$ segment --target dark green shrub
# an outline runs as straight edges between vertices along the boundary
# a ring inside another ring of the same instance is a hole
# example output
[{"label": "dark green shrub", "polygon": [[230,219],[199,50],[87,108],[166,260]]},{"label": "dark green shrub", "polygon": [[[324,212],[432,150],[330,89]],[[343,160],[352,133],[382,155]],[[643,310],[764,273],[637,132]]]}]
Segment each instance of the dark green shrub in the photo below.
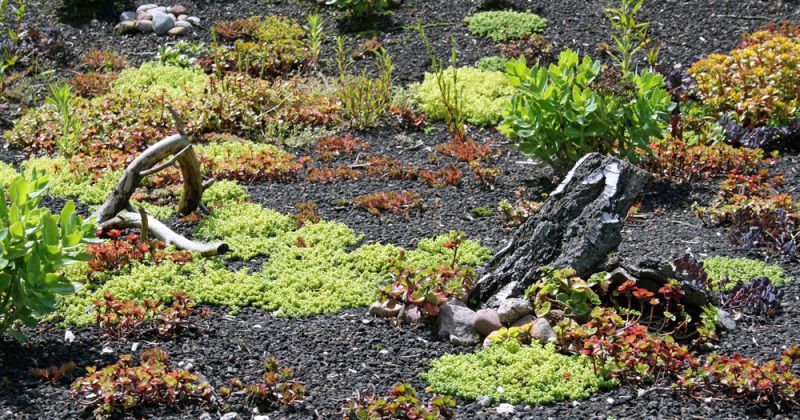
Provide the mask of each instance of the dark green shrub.
[{"label": "dark green shrub", "polygon": [[24,340],[24,335],[16,329],[19,325],[34,326],[38,318],[55,310],[58,295],[75,292],[73,287],[60,272],[63,267],[72,263],[88,259],[84,244],[93,242],[95,227],[93,223],[85,222],[75,212],[75,204],[70,201],[64,207],[60,215],[53,214],[47,209],[38,207],[40,199],[46,192],[49,179],[34,172],[31,182],[19,175],[9,184],[8,191],[9,203],[5,200],[6,190],[0,186],[0,334],[7,331],[17,339]]},{"label": "dark green shrub", "polygon": [[651,139],[660,136],[665,126],[665,119],[672,106],[669,93],[665,90],[662,76],[648,71],[637,74],[623,74],[612,68],[604,68],[587,56],[580,60],[578,54],[569,49],[560,54],[558,63],[547,67],[534,66],[529,69],[523,60],[515,61],[508,67],[511,80],[517,91],[507,109],[501,130],[504,134],[521,139],[519,147],[523,152],[535,156],[559,171],[566,170],[585,154],[591,152],[617,155],[632,161],[640,160],[642,152],[652,154],[649,147]]}]

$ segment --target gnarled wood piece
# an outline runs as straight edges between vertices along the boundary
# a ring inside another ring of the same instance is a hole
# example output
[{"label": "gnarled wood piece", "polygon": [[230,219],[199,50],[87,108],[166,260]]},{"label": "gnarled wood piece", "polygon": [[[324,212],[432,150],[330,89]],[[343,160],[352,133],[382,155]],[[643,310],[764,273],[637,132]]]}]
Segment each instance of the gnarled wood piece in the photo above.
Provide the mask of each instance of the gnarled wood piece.
[{"label": "gnarled wood piece", "polygon": [[98,208],[94,215],[97,221],[101,224],[117,215],[119,212],[127,209],[132,195],[141,182],[147,175],[157,172],[152,169],[164,169],[170,165],[158,165],[164,160],[174,155],[167,163],[171,164],[177,162],[182,172],[183,184],[183,190],[180,202],[177,210],[179,214],[186,215],[197,209],[201,202],[203,190],[202,179],[197,158],[189,141],[185,134],[176,134],[162,140],[147,149],[127,167],[121,179],[103,205]]},{"label": "gnarled wood piece", "polygon": [[149,147],[126,168],[121,179],[115,187],[106,201],[97,210],[93,216],[103,229],[134,227],[148,231],[165,243],[174,245],[182,249],[200,253],[207,256],[227,253],[229,246],[224,243],[205,244],[192,241],[174,232],[161,222],[143,212],[137,214],[130,203],[130,198],[145,177],[177,164],[182,172],[183,184],[182,194],[177,210],[180,215],[189,214],[199,208],[205,208],[202,204],[202,195],[206,187],[203,182],[198,160],[194,152],[192,145],[184,131],[182,122],[173,109],[169,109],[173,116],[179,133],[168,137]]},{"label": "gnarled wood piece", "polygon": [[[147,228],[156,238],[168,245],[174,245],[178,248],[208,256],[221,255],[229,251],[229,247],[226,243],[222,242],[207,244],[192,241],[174,232],[165,225],[153,217],[148,216],[146,220]],[[142,217],[137,213],[125,211],[108,220],[100,225],[104,229],[142,228],[144,223]]]}]

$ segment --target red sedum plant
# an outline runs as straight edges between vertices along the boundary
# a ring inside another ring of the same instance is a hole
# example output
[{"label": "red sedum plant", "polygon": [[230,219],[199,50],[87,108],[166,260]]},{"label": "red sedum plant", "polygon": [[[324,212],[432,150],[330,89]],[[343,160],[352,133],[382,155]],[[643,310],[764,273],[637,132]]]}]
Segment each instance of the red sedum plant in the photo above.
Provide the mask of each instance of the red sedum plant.
[{"label": "red sedum plant", "polygon": [[[172,294],[174,300],[170,306],[162,302],[156,302],[149,300],[142,302],[127,300],[120,301],[106,292],[103,301],[94,301],[96,325],[105,334],[117,337],[128,337],[142,332],[147,328],[155,328],[161,336],[176,334],[189,328],[192,322],[190,318],[195,312],[195,301],[189,296],[181,292]],[[199,312],[200,317],[207,317],[209,313],[207,308],[203,308]]]},{"label": "red sedum plant", "polygon": [[470,267],[462,267],[457,264],[459,248],[466,238],[466,234],[461,231],[454,231],[443,246],[453,251],[453,257],[450,263],[422,269],[413,267],[400,260],[389,270],[393,281],[380,290],[381,301],[403,305],[406,309],[416,306],[424,318],[435,318],[440,313],[440,306],[449,300],[462,298],[471,290],[475,276],[475,271]]},{"label": "red sedum plant", "polygon": [[370,394],[365,396],[357,395],[355,400],[350,402],[343,407],[342,411],[344,420],[358,420],[367,419],[371,420],[398,419],[402,420],[431,419],[449,419],[454,417],[452,409],[456,404],[452,397],[435,395],[431,398],[428,404],[424,404],[419,398],[415,389],[409,383],[398,383],[391,389],[388,398],[377,398],[374,391]]},{"label": "red sedum plant", "polygon": [[353,200],[353,204],[359,207],[365,208],[370,214],[378,216],[385,212],[407,216],[414,209],[421,211],[425,208],[425,203],[415,191],[402,191],[398,192],[392,191],[388,192],[378,192],[364,195],[357,197]]},{"label": "red sedum plant", "polygon": [[133,356],[129,355],[122,356],[116,364],[107,366],[99,370],[94,367],[87,367],[87,375],[77,380],[72,387],[73,395],[85,406],[94,408],[94,413],[99,417],[141,406],[176,404],[192,400],[208,400],[214,389],[196,375],[182,369],[173,369],[169,363],[169,356],[161,348],[151,348],[142,352],[138,366],[133,363]]}]

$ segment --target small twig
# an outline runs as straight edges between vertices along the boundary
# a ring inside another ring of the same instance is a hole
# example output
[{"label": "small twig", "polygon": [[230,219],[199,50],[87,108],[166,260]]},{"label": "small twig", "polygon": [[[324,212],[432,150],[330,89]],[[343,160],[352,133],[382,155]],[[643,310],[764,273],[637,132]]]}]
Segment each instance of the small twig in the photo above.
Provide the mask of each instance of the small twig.
[{"label": "small twig", "polygon": [[710,17],[723,18],[739,19],[748,20],[772,20],[771,18],[762,16],[744,16],[725,14],[712,14],[712,16]]},{"label": "small twig", "polygon": [[216,179],[212,178],[206,180],[202,183],[202,187],[204,191],[211,187],[216,181]]},{"label": "small twig", "polygon": [[149,222],[148,224],[149,219],[146,211],[143,206],[139,206],[138,210],[141,220],[141,235],[143,243],[149,244]]},{"label": "small twig", "polygon": [[177,130],[180,134],[185,136],[185,130],[184,123],[177,113],[173,107],[169,105],[165,105],[165,106],[171,114],[175,123]]},{"label": "small twig", "polygon": [[160,171],[168,167],[173,165],[181,155],[193,147],[191,144],[182,149],[172,157],[163,163],[155,166],[147,170],[143,171],[139,173],[140,176],[145,177],[151,175]]},{"label": "small twig", "polygon": [[701,227],[690,223],[676,220],[670,220],[670,222],[683,225],[694,228],[695,229],[701,229]]}]

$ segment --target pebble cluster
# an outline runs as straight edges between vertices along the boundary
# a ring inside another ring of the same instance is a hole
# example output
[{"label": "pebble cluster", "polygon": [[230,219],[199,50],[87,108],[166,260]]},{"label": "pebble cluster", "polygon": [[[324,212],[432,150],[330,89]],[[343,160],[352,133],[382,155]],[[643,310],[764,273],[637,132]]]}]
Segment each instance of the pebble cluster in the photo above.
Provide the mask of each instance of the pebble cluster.
[{"label": "pebble cluster", "polygon": [[184,5],[175,5],[167,7],[154,4],[146,4],[138,7],[136,11],[125,11],[120,16],[120,23],[115,27],[115,31],[120,34],[137,32],[146,33],[154,32],[158,35],[169,35],[178,36],[185,33],[194,26],[200,26],[200,20],[198,17],[189,15],[189,11]]}]

